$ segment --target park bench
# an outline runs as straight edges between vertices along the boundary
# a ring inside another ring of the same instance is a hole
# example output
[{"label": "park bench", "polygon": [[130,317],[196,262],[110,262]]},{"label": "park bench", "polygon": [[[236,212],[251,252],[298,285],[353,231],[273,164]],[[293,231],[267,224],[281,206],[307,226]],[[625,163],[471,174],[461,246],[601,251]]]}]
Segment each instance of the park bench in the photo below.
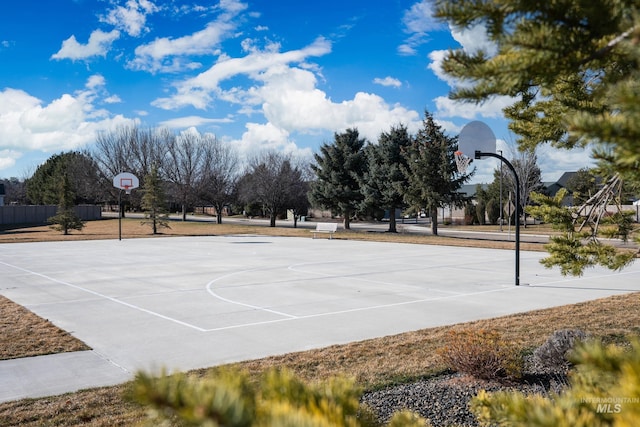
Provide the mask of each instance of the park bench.
[{"label": "park bench", "polygon": [[329,233],[329,239],[332,239],[332,235],[336,232],[337,228],[337,223],[317,223],[316,228],[315,230],[309,230],[314,233],[313,239],[314,238],[315,239],[317,234],[320,233]]}]

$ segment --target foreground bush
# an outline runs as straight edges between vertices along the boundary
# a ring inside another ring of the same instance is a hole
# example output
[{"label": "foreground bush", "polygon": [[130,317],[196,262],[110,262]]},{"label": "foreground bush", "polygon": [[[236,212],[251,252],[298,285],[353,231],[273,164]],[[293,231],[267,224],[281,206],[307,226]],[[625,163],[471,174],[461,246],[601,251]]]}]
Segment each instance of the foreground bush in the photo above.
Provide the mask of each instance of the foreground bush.
[{"label": "foreground bush", "polygon": [[449,331],[445,346],[438,350],[440,356],[447,367],[455,371],[467,374],[482,379],[498,379],[508,377],[516,378],[521,376],[523,367],[522,357],[517,349],[509,342],[503,339],[499,332],[480,329],[464,329]]},{"label": "foreground bush", "polygon": [[[276,426],[281,427],[355,427],[380,425],[370,412],[360,406],[360,391],[352,380],[340,377],[332,378],[320,383],[306,384],[287,371],[273,369],[265,373],[258,382],[252,381],[247,373],[234,370],[222,370],[206,378],[198,378],[183,374],[155,377],[142,373],[138,373],[131,389],[130,398],[147,407],[149,416],[149,425],[191,425],[195,426],[256,427]],[[427,422],[416,415],[408,412],[400,412],[393,417],[388,426],[393,427],[427,427]]]},{"label": "foreground bush", "polygon": [[514,426],[585,427],[612,426],[621,427],[640,426],[640,340],[635,337],[629,350],[613,345],[606,347],[601,342],[587,342],[578,344],[573,354],[572,360],[576,365],[575,371],[571,372],[570,386],[560,394],[547,397],[539,395],[527,396],[518,392],[499,392],[493,393],[481,392],[472,400],[471,407],[481,423],[488,425]]}]

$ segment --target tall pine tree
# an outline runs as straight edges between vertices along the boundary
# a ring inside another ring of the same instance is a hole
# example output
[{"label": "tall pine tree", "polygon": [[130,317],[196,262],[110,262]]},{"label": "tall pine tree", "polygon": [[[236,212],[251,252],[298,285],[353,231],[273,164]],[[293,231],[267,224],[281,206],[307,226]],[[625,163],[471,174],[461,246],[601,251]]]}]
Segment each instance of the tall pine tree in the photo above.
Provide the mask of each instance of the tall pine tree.
[{"label": "tall pine tree", "polygon": [[169,228],[167,208],[165,208],[166,200],[163,184],[157,165],[153,165],[150,172],[145,177],[144,184],[142,189],[143,193],[141,204],[145,214],[145,220],[141,223],[152,225],[153,235],[158,234],[158,228],[161,227]]},{"label": "tall pine tree", "polygon": [[443,71],[461,83],[450,95],[454,99],[481,102],[497,95],[512,97],[513,103],[504,110],[510,121],[509,127],[517,135],[520,146],[531,148],[543,143],[550,143],[556,147],[571,148],[596,143],[596,155],[614,164],[617,171],[627,173],[626,178],[639,180],[640,148],[640,53],[640,4],[624,0],[592,0],[586,1],[564,0],[545,2],[514,0],[499,0],[459,1],[437,0],[435,15],[457,28],[483,26],[495,52],[480,50],[471,52],[460,49],[450,51],[443,61]]},{"label": "tall pine tree", "polygon": [[58,177],[55,181],[59,203],[56,215],[48,219],[54,229],[61,232],[65,235],[69,235],[69,229],[82,230],[84,226],[83,222],[76,214],[74,210],[76,196],[66,169],[66,164],[63,162],[58,164],[55,175]]},{"label": "tall pine tree", "polygon": [[400,125],[392,128],[389,132],[382,132],[376,145],[368,145],[366,151],[368,164],[368,168],[363,177],[363,185],[364,205],[376,208],[383,208],[389,210],[389,232],[397,232],[396,223],[396,211],[405,205],[403,196],[406,185],[406,177],[402,169],[406,167],[406,159],[404,152],[412,142],[406,126]]},{"label": "tall pine tree", "polygon": [[365,172],[367,163],[364,151],[365,139],[360,138],[358,129],[347,129],[344,133],[334,133],[334,142],[330,144],[323,144],[320,148],[320,153],[314,155],[316,164],[311,166],[317,178],[311,187],[310,200],[317,205],[329,209],[344,217],[344,229],[350,229],[350,219],[358,210],[360,204],[364,198],[360,183]]},{"label": "tall pine tree", "polygon": [[406,163],[403,168],[407,181],[407,187],[405,193],[405,201],[417,212],[425,208],[431,220],[431,230],[433,235],[437,235],[437,209],[448,206],[463,207],[465,200],[463,194],[458,192],[462,185],[471,178],[471,174],[460,174],[457,169],[454,154],[457,149],[457,137],[450,137],[444,134],[440,126],[436,124],[431,114],[425,111],[425,117],[421,128],[406,151]]}]

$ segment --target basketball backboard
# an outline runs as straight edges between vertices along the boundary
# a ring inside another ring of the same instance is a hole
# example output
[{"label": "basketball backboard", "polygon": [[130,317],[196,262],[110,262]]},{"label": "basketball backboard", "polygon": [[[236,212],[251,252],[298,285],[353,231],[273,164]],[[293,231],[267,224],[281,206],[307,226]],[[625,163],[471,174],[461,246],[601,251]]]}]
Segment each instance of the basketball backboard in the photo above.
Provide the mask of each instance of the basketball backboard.
[{"label": "basketball backboard", "polygon": [[119,174],[114,177],[113,182],[114,187],[124,190],[128,192],[133,189],[138,188],[139,184],[139,180],[136,176],[128,172],[124,172]]},{"label": "basketball backboard", "polygon": [[468,157],[473,158],[476,151],[479,151],[487,153],[496,153],[496,138],[492,130],[484,123],[480,121],[472,121],[463,127],[458,138],[458,150]]}]

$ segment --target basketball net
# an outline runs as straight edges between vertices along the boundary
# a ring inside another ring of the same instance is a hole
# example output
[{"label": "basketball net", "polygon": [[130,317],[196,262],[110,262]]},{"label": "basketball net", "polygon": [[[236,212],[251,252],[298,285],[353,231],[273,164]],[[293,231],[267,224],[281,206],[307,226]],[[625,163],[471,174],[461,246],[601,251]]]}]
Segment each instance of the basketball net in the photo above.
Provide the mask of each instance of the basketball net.
[{"label": "basketball net", "polygon": [[455,159],[457,167],[458,170],[461,175],[465,174],[468,168],[468,167],[472,160],[473,159],[465,155],[460,151],[456,151],[454,154]]}]

